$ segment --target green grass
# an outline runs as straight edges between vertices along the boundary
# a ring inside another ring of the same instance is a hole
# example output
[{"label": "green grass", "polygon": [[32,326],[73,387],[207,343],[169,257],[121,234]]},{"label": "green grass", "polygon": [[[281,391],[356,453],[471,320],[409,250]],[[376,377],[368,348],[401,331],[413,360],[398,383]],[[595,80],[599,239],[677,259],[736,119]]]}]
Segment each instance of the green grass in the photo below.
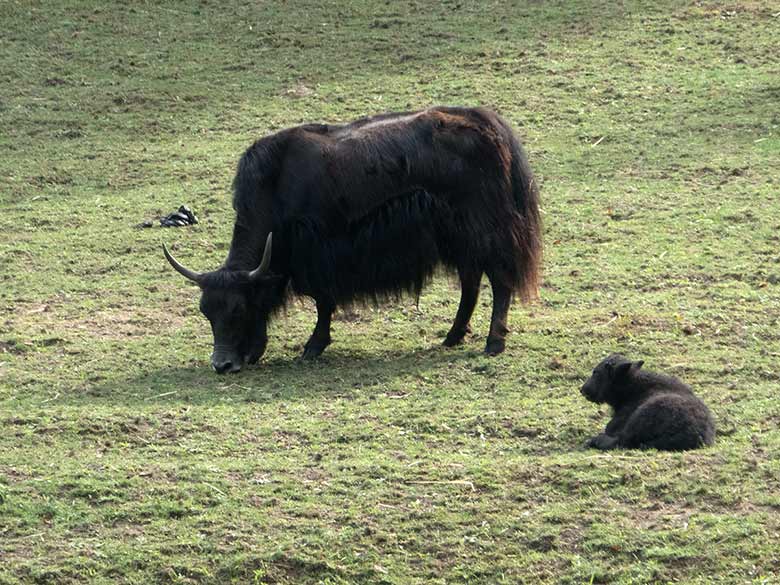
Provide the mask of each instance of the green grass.
[{"label": "green grass", "polygon": [[[0,584],[23,583],[772,583],[780,573],[780,409],[777,364],[780,353],[780,59],[780,9],[774,2],[301,2],[200,2],[0,2],[0,499]],[[229,186],[238,157],[257,136],[304,121],[342,121],[378,112],[441,104],[483,104],[497,109],[519,130],[542,184],[546,248],[541,302],[528,307],[514,305],[507,353],[491,360],[480,354],[488,324],[490,292],[484,288],[469,344],[451,351],[438,346],[458,306],[455,280],[439,276],[421,298],[343,316],[334,324],[334,343],[316,364],[295,361],[315,321],[311,303],[296,304],[273,327],[268,352],[260,365],[236,376],[218,377],[208,369],[211,331],[197,309],[197,292],[165,264],[159,245],[165,239],[183,261],[198,269],[215,268],[225,257],[232,221]],[[580,445],[604,426],[608,414],[581,399],[577,390],[595,362],[614,349],[645,360],[646,367],[681,375],[711,406],[720,428],[715,447],[685,454],[585,451]],[[179,231],[135,227],[186,202],[202,223]]]}]

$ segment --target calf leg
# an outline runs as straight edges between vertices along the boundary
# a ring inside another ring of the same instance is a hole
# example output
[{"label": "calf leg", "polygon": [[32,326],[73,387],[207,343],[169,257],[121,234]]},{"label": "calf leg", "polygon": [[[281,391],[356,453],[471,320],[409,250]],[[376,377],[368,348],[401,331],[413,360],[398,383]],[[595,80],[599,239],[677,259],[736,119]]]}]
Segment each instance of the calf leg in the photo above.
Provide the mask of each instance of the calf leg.
[{"label": "calf leg", "polygon": [[482,275],[481,271],[472,269],[459,269],[459,274],[461,282],[461,296],[459,305],[454,322],[443,343],[446,347],[450,347],[460,344],[466,334],[471,332],[469,323],[478,299],[479,293],[479,287]]},{"label": "calf leg", "polygon": [[602,433],[590,439],[586,442],[585,447],[603,450],[610,450],[618,447],[619,442],[618,437],[606,434],[607,433]]},{"label": "calf leg", "polygon": [[512,297],[512,290],[508,287],[500,282],[494,275],[488,274],[491,284],[493,295],[493,304],[490,328],[485,349],[485,353],[489,355],[496,355],[502,353],[505,348],[505,340],[506,336],[509,331],[507,324],[507,316]]},{"label": "calf leg", "polygon": [[335,305],[329,301],[316,300],[316,304],[318,317],[314,331],[305,345],[302,359],[313,359],[319,356],[331,342],[330,330],[332,315],[335,309]]}]

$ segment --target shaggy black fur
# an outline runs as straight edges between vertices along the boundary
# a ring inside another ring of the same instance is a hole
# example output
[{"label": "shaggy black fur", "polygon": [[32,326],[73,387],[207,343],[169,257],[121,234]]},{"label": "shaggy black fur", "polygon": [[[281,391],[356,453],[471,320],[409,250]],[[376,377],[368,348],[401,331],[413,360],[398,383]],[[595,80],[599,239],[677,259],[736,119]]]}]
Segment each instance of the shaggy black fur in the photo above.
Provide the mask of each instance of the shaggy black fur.
[{"label": "shaggy black fur", "polygon": [[685,450],[713,444],[715,432],[714,420],[708,408],[692,391],[690,387],[673,377],[641,370],[642,361],[632,362],[616,353],[601,361],[581,389],[582,394],[592,402],[609,404],[613,410],[613,417],[604,432],[589,440],[585,446],[601,449],[624,448],[652,448],[664,450]]},{"label": "shaggy black fur", "polygon": [[[336,307],[358,300],[377,300],[406,293],[418,294],[439,264],[458,271],[462,286],[461,303],[445,345],[457,345],[467,333],[483,273],[489,278],[494,293],[493,312],[485,351],[492,354],[503,352],[507,330],[506,317],[514,292],[525,301],[536,296],[542,244],[538,189],[522,148],[508,124],[493,112],[479,108],[436,107],[421,112],[384,114],[343,125],[311,124],[288,129],[259,140],[241,157],[234,182],[235,223],[230,251],[222,269],[198,277],[215,337],[214,367],[229,361],[233,372],[237,362],[254,361],[262,354],[269,317],[291,294],[308,295],[317,301],[318,321],[303,357],[317,357],[330,341],[330,318]],[[247,273],[259,265],[267,235],[273,233],[270,273],[273,279],[249,283]],[[241,324],[239,335],[228,320]]]},{"label": "shaggy black fur", "polygon": [[446,257],[448,239],[457,234],[448,205],[421,189],[399,195],[362,220],[349,224],[343,232],[330,237],[323,234],[323,226],[309,221],[295,221],[286,226],[281,237],[280,256],[287,256],[293,292],[318,299],[326,299],[336,305],[347,305],[354,301],[379,301],[389,297],[399,297],[404,293],[418,296],[435,269]]}]

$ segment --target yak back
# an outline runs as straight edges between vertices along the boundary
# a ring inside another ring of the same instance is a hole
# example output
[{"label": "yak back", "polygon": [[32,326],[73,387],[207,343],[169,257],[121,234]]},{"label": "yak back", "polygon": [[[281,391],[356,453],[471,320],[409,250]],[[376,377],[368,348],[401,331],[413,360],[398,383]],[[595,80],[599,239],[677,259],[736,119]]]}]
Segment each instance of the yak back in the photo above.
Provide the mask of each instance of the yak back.
[{"label": "yak back", "polygon": [[[404,194],[411,188],[419,187],[438,197],[444,197],[454,205],[466,208],[471,204],[475,211],[479,210],[477,191],[485,191],[484,184],[509,184],[509,144],[499,138],[497,126],[488,119],[480,119],[477,110],[464,110],[451,113],[440,108],[423,112],[384,115],[341,126],[313,125],[303,126],[291,131],[277,186],[275,206],[282,214],[282,218],[308,216],[318,218],[326,228],[340,232],[349,223],[366,217],[390,199]],[[496,191],[491,187],[482,197],[491,197]]]}]

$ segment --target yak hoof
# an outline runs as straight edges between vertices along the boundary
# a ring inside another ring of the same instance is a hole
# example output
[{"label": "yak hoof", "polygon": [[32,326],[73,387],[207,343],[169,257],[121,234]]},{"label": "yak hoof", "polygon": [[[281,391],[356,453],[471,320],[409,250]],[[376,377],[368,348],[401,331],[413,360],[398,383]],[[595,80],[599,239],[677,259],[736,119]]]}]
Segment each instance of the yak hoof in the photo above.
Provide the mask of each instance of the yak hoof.
[{"label": "yak hoof", "polygon": [[470,327],[465,328],[456,330],[454,329],[449,331],[444,340],[443,345],[447,347],[453,347],[463,343],[464,339],[467,334],[471,333]]},{"label": "yak hoof", "polygon": [[322,345],[318,344],[307,344],[301,356],[301,359],[306,360],[313,360],[319,357],[324,351],[327,346],[327,344]]},{"label": "yak hoof", "polygon": [[495,356],[501,353],[505,350],[505,339],[488,339],[485,349],[485,353],[489,356]]}]

